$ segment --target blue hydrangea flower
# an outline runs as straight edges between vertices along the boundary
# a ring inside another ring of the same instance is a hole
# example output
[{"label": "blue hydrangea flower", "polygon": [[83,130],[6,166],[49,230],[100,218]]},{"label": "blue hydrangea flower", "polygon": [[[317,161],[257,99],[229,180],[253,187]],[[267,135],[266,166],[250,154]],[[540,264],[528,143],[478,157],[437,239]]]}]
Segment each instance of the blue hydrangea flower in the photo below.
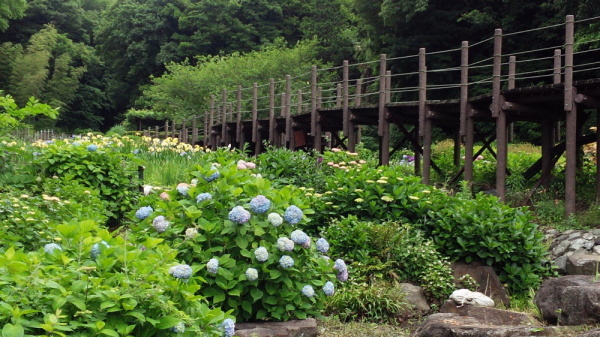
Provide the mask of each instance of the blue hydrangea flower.
[{"label": "blue hydrangea flower", "polygon": [[98,148],[98,146],[94,144],[91,144],[87,146],[87,150],[91,152],[93,152],[97,150]]},{"label": "blue hydrangea flower", "polygon": [[302,294],[308,297],[313,297],[315,294],[313,287],[309,285],[305,285],[302,289]]},{"label": "blue hydrangea flower", "polygon": [[235,333],[235,324],[233,320],[231,319],[226,319],[222,322],[221,327],[224,331],[224,336],[227,337],[232,337]]},{"label": "blue hydrangea flower", "polygon": [[309,236],[307,240],[302,244],[301,245],[303,248],[308,249],[312,246],[311,245],[312,242]]},{"label": "blue hydrangea flower", "polygon": [[289,268],[293,266],[294,264],[294,259],[291,257],[287,255],[285,255],[280,258],[279,263],[282,268]]},{"label": "blue hydrangea flower", "polygon": [[220,177],[220,173],[217,168],[216,166],[212,166],[211,169],[211,171],[216,171],[209,176],[206,176],[204,179],[208,182],[214,181],[216,179]]},{"label": "blue hydrangea flower", "polygon": [[282,237],[278,239],[277,244],[278,249],[282,251],[292,251],[294,248],[294,241],[291,240],[285,237]]},{"label": "blue hydrangea flower", "polygon": [[57,249],[62,251],[62,247],[59,245],[55,243],[49,243],[44,246],[44,251],[47,253],[51,253],[55,250]]},{"label": "blue hydrangea flower", "polygon": [[135,155],[139,154],[140,150],[139,149],[135,149],[130,152]]},{"label": "blue hydrangea flower", "polygon": [[185,331],[185,323],[181,322],[179,322],[174,326],[168,329],[171,331],[177,333],[184,333]]},{"label": "blue hydrangea flower", "polygon": [[333,268],[339,272],[347,271],[347,266],[345,262],[341,259],[337,259],[334,264]]},{"label": "blue hydrangea flower", "polygon": [[298,223],[302,220],[303,214],[302,210],[300,210],[297,206],[293,205],[289,207],[288,207],[285,212],[283,217],[285,221],[293,225]]},{"label": "blue hydrangea flower", "polygon": [[207,271],[211,274],[217,274],[219,266],[219,262],[218,259],[214,258],[211,258],[207,264]]},{"label": "blue hydrangea flower", "polygon": [[185,183],[179,183],[176,188],[178,192],[182,195],[186,196],[188,195],[189,185]]},{"label": "blue hydrangea flower", "polygon": [[246,277],[247,277],[248,281],[253,281],[258,279],[258,273],[257,269],[253,268],[248,268],[245,273]]},{"label": "blue hydrangea flower", "polygon": [[142,220],[146,218],[153,212],[153,208],[149,206],[144,206],[146,207],[142,207],[136,211],[135,215],[138,219]]},{"label": "blue hydrangea flower", "polygon": [[101,245],[103,245],[107,248],[110,248],[110,246],[107,242],[103,241],[102,241],[98,243],[95,243],[92,247],[90,254],[91,259],[95,259],[100,255],[101,251]]},{"label": "blue hydrangea flower", "polygon": [[250,217],[250,212],[245,209],[241,206],[235,206],[229,213],[229,220],[239,224],[243,224],[249,221]]},{"label": "blue hydrangea flower", "polygon": [[335,293],[334,284],[330,281],[328,281],[323,287],[322,289],[326,296],[331,296]]},{"label": "blue hydrangea flower", "polygon": [[258,247],[255,251],[254,254],[256,258],[259,262],[263,262],[267,261],[269,255],[267,250],[266,248],[261,246],[262,247]]},{"label": "blue hydrangea flower", "polygon": [[166,231],[169,227],[170,226],[170,222],[166,220],[164,216],[161,215],[156,217],[155,218],[152,223],[153,223],[153,227],[155,228],[158,233],[162,233]]},{"label": "blue hydrangea flower", "polygon": [[196,198],[197,203],[199,203],[203,201],[210,200],[212,199],[212,195],[210,193],[206,192],[202,193],[200,193]]},{"label": "blue hydrangea flower", "polygon": [[306,234],[301,230],[296,230],[292,232],[290,236],[292,241],[297,244],[302,245],[309,241],[310,239],[307,234]]},{"label": "blue hydrangea flower", "polygon": [[190,278],[192,274],[192,269],[189,265],[185,264],[178,264],[180,265],[172,266],[169,270],[169,274],[170,274],[174,277],[182,280],[186,280]]},{"label": "blue hydrangea flower", "polygon": [[330,247],[329,244],[326,239],[322,238],[321,238],[317,240],[316,245],[317,250],[322,253],[327,253]]},{"label": "blue hydrangea flower", "polygon": [[45,143],[48,144],[54,144],[54,141],[52,140],[46,140]]},{"label": "blue hydrangea flower", "polygon": [[340,281],[344,282],[348,280],[348,271],[346,270],[342,271],[340,271],[336,276],[336,278]]},{"label": "blue hydrangea flower", "polygon": [[71,144],[76,147],[81,145],[82,144],[78,141],[76,141]]},{"label": "blue hydrangea flower", "polygon": [[270,213],[267,218],[268,222],[272,224],[274,227],[278,227],[279,226],[283,223],[283,219],[279,214],[275,213]]},{"label": "blue hydrangea flower", "polygon": [[264,196],[262,195],[258,195],[257,197],[253,198],[250,202],[250,208],[253,212],[261,214],[267,212],[269,209],[271,205],[271,201]]}]

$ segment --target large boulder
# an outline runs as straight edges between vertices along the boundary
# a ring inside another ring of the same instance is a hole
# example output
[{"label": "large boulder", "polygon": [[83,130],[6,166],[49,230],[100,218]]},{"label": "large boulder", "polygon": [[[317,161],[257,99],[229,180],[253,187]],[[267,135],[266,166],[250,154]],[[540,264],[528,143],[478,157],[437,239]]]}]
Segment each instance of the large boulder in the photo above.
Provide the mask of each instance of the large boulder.
[{"label": "large boulder", "polygon": [[235,337],[316,337],[318,332],[317,327],[317,323],[315,319],[310,318],[305,320],[295,320],[284,322],[267,322],[245,323],[236,323]]},{"label": "large boulder", "polygon": [[492,267],[484,265],[478,262],[468,263],[470,264],[459,262],[453,262],[451,266],[455,283],[460,287],[465,286],[460,284],[460,279],[467,274],[477,282],[478,286],[475,290],[491,298],[497,304],[503,303],[504,307],[509,307],[509,298],[508,293],[499,279],[496,273]]},{"label": "large boulder", "polygon": [[408,303],[412,306],[414,311],[415,309],[420,314],[430,311],[430,307],[424,295],[423,290],[420,286],[413,285],[409,283],[401,283],[400,286],[404,292],[406,301]]},{"label": "large boulder", "polygon": [[543,319],[552,324],[574,325],[591,324],[600,324],[600,285],[595,276],[581,275],[568,275],[562,277],[547,279],[542,285],[536,294],[534,301],[540,310]]},{"label": "large boulder", "polygon": [[576,254],[566,257],[565,266],[566,274],[571,275],[595,275],[599,272],[600,255],[582,254]]},{"label": "large boulder", "polygon": [[534,325],[538,323],[526,314],[509,310],[505,310],[489,307],[473,305],[456,305],[454,301],[448,300],[441,306],[440,311],[442,313],[450,313],[465,317],[469,317],[477,319],[479,323],[487,325]]},{"label": "large boulder", "polygon": [[[417,329],[412,337],[513,337],[536,336],[556,336],[556,327],[541,327],[533,325],[505,325],[487,324],[474,317],[468,316],[463,316],[453,313],[440,313],[429,316],[422,326]],[[473,307],[471,308],[476,308],[493,309],[484,307]]]}]

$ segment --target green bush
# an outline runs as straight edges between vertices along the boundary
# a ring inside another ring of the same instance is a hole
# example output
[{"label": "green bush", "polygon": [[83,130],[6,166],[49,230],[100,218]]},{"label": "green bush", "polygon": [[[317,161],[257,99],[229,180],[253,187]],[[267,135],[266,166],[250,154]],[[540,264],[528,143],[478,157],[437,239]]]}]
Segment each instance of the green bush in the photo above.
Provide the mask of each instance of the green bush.
[{"label": "green bush", "polygon": [[220,309],[211,309],[204,298],[196,294],[200,287],[194,278],[185,283],[168,274],[169,267],[177,264],[175,249],[160,244],[161,239],[147,239],[143,247],[130,244],[128,234],[114,238],[105,230],[100,230],[93,220],[74,221],[56,226],[57,236],[54,243],[47,245],[39,244],[34,251],[17,250],[12,247],[0,254],[0,298],[0,322],[4,328],[2,334],[13,336],[138,336],[177,335],[173,330],[177,329],[182,336],[222,336],[223,332],[219,325],[227,317]]},{"label": "green bush", "polygon": [[367,282],[377,279],[382,279],[388,282],[398,281],[419,284],[430,298],[439,300],[444,299],[452,292],[454,286],[450,265],[446,257],[436,250],[431,241],[424,238],[419,231],[412,228],[408,225],[401,225],[397,223],[379,223],[360,221],[356,216],[350,216],[334,221],[323,233],[332,246],[332,256],[340,257],[348,261],[354,273],[353,278]]},{"label": "green bush", "polygon": [[76,141],[71,143],[60,141],[48,144],[41,148],[41,154],[37,156],[35,162],[40,173],[46,178],[58,177],[64,181],[73,180],[98,190],[102,199],[107,202],[107,209],[113,222],[117,221],[123,216],[125,212],[131,209],[140,183],[138,179],[138,166],[134,156],[130,153],[122,151],[113,140],[105,139],[101,143],[97,138],[95,143],[88,140]]},{"label": "green bush", "polygon": [[290,184],[307,187],[323,186],[325,176],[322,170],[323,164],[323,158],[317,151],[294,151],[284,148],[277,148],[271,147],[267,150],[256,157],[259,165],[260,171],[263,176],[279,186],[284,186]]},{"label": "green bush", "polygon": [[[163,239],[178,250],[178,258],[193,266],[197,280],[202,283],[202,294],[213,304],[232,311],[239,321],[258,320],[285,320],[319,315],[323,308],[324,286],[335,279],[334,262],[324,257],[313,240],[298,232],[313,212],[308,206],[299,189],[290,186],[279,189],[272,188],[269,181],[252,173],[251,169],[240,170],[226,153],[213,155],[216,162],[197,167],[193,175],[196,179],[195,185],[179,184],[176,189],[161,194],[161,198],[154,195],[141,199],[141,206],[146,207],[136,212],[137,222],[132,225],[132,230],[146,237]],[[278,246],[278,240],[285,237],[293,239],[295,244],[285,250]],[[291,213],[296,205],[296,215]],[[264,248],[268,254],[260,253]]]}]

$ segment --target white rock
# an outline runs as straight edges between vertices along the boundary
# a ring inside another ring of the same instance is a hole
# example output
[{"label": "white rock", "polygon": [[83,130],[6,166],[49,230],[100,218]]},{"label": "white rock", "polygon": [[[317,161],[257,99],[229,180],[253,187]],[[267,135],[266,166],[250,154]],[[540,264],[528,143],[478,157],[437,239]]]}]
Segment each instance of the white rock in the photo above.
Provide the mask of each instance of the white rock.
[{"label": "white rock", "polygon": [[489,297],[479,292],[473,292],[467,289],[460,289],[455,291],[449,296],[458,306],[462,306],[466,304],[471,305],[485,306],[490,307],[494,307],[495,305],[494,301]]}]

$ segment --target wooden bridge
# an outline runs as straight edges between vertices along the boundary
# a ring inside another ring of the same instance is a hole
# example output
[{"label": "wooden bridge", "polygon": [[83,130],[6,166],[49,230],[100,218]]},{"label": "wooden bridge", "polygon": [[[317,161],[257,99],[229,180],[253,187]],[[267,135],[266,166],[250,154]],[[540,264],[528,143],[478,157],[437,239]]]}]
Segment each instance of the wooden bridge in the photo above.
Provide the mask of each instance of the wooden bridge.
[{"label": "wooden bridge", "polygon": [[[457,171],[452,181],[460,180],[473,181],[473,160],[487,149],[496,159],[496,190],[502,201],[506,198],[507,150],[513,122],[521,121],[535,122],[541,129],[542,159],[525,174],[529,180],[542,171],[535,188],[550,181],[552,169],[562,154],[566,153],[565,205],[567,215],[575,212],[576,201],[577,151],[583,144],[599,140],[600,133],[584,135],[583,124],[600,106],[600,41],[575,41],[575,27],[591,25],[597,18],[575,21],[574,16],[567,16],[565,23],[519,32],[505,34],[498,28],[489,39],[471,44],[464,40],[461,46],[451,50],[428,52],[422,48],[414,55],[388,58],[385,54],[375,61],[353,64],[346,61],[341,66],[324,69],[313,68],[305,74],[259,85],[235,90],[224,90],[221,97],[212,96],[209,111],[197,119],[204,119],[203,141],[206,146],[216,147],[230,144],[241,148],[249,146],[255,154],[261,152],[266,144],[293,149],[310,148],[323,151],[326,134],[331,141],[330,145],[354,151],[363,125],[377,126],[380,165],[389,164],[390,154],[407,145],[415,151],[415,170],[429,184],[431,169]],[[458,165],[461,146],[466,150],[463,167],[438,167],[432,159],[431,149],[434,127],[455,135],[455,158]],[[541,49],[529,50],[527,45],[532,33],[563,37],[558,44]],[[199,139],[195,116],[193,120],[192,138],[188,138],[188,129],[183,124],[181,138],[195,142]],[[397,127],[404,136],[399,143],[391,144],[390,127]],[[600,196],[600,170],[597,170],[596,194]],[[474,154],[474,142],[482,142],[481,150]],[[427,64],[447,65],[436,70]],[[596,118],[596,123],[600,131],[600,118]],[[491,145],[495,140],[496,151]]]}]

